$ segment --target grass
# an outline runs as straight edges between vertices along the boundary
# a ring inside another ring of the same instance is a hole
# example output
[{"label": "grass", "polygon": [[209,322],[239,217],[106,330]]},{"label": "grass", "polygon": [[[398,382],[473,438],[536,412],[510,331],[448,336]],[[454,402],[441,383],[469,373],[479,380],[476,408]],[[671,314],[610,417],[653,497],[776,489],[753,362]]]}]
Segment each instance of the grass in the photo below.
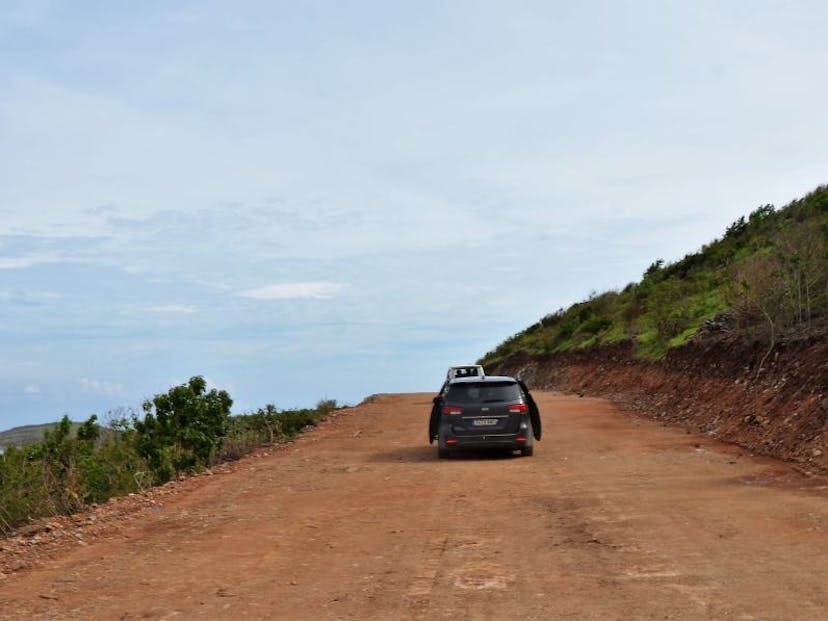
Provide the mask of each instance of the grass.
[{"label": "grass", "polygon": [[637,358],[659,360],[672,348],[683,346],[710,319],[726,312],[739,318],[739,329],[750,330],[763,321],[772,321],[775,328],[824,321],[828,318],[828,187],[823,186],[779,210],[765,204],[731,224],[721,237],[670,265],[656,259],[639,280],[621,289],[594,295],[565,309],[559,309],[506,340],[478,362],[491,367],[516,354],[537,355],[589,349],[627,342],[633,345]]}]

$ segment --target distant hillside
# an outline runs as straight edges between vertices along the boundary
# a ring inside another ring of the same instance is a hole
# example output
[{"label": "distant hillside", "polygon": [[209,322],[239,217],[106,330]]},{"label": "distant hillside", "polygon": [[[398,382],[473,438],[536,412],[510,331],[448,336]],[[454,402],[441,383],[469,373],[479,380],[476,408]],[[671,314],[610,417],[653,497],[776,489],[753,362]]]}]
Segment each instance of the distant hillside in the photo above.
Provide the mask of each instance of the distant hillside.
[{"label": "distant hillside", "polygon": [[[22,446],[39,442],[43,440],[45,432],[56,427],[58,423],[48,423],[46,424],[21,426],[0,432],[0,449],[9,446]],[[72,432],[75,434],[81,423],[72,423]]]},{"label": "distant hillside", "polygon": [[667,264],[659,259],[652,263],[639,282],[629,284],[620,290],[606,292],[550,314],[504,342],[480,360],[483,365],[496,366],[515,356],[536,356],[583,350],[612,345],[629,344],[637,358],[659,361],[669,350],[687,342],[702,329],[736,331],[773,346],[781,333],[803,332],[825,323],[828,316],[828,186],[821,187],[780,209],[765,204],[731,224],[721,237],[674,263]]}]

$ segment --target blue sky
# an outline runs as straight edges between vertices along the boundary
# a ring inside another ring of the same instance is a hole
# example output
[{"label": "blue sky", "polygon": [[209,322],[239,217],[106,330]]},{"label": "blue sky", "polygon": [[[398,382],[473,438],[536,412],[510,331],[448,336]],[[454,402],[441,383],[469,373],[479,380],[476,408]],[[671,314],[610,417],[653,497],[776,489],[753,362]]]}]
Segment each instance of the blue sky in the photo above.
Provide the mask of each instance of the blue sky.
[{"label": "blue sky", "polygon": [[718,236],[731,221],[766,202],[781,205],[828,180],[828,124],[825,120],[828,10],[823,2],[232,2],[11,2],[0,9],[0,428],[129,407],[198,373],[232,394],[238,412],[274,402],[279,408],[311,404],[325,396],[353,403],[374,392],[434,390],[448,365],[473,361],[505,338],[560,306],[637,279],[654,258],[676,259]]}]

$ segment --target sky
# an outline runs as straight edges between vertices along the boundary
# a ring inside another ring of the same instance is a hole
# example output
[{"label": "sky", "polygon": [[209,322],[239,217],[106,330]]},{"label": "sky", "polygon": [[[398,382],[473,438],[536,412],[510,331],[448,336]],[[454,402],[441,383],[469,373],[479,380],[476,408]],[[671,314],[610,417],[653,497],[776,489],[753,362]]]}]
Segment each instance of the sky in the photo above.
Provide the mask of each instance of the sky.
[{"label": "sky", "polygon": [[384,1],[89,2],[4,0],[0,5],[0,429],[132,408],[196,374],[230,393],[237,413],[272,403],[281,408],[312,405],[324,397],[352,404],[373,393],[438,390],[448,365],[468,363],[553,310],[636,280],[655,259],[675,260],[720,236],[728,224],[762,204],[783,205],[827,181],[828,5],[821,1],[646,2]]}]

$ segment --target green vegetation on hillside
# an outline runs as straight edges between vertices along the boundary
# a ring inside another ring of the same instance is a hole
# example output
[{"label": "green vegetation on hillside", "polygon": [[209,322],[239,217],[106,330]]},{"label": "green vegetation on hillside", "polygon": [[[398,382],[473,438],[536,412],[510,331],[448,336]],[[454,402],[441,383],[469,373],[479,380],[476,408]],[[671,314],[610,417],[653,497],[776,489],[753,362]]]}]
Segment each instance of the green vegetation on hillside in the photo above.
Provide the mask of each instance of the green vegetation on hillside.
[{"label": "green vegetation on hillside", "polygon": [[682,345],[709,320],[725,312],[731,327],[768,339],[772,345],[780,330],[823,322],[828,318],[828,186],[821,186],[811,193],[779,210],[765,204],[729,226],[722,237],[670,265],[658,259],[647,269],[639,282],[630,284],[619,291],[609,291],[543,317],[540,321],[508,339],[480,360],[483,365],[492,365],[516,353],[538,355],[632,342],[639,358],[660,359],[670,348]]},{"label": "green vegetation on hillside", "polygon": [[120,415],[102,429],[94,415],[82,424],[73,424],[66,416],[45,433],[43,440],[20,447],[10,445],[0,459],[0,535],[8,535],[16,528],[38,517],[72,513],[92,504],[164,483],[184,473],[196,472],[222,460],[237,459],[260,445],[288,440],[309,425],[314,425],[338,406],[334,400],[321,400],[316,408],[281,411],[270,405],[249,414],[230,416],[231,398],[224,390],[207,390],[203,377],[195,376],[188,383],[173,387],[143,404],[144,417]]}]

